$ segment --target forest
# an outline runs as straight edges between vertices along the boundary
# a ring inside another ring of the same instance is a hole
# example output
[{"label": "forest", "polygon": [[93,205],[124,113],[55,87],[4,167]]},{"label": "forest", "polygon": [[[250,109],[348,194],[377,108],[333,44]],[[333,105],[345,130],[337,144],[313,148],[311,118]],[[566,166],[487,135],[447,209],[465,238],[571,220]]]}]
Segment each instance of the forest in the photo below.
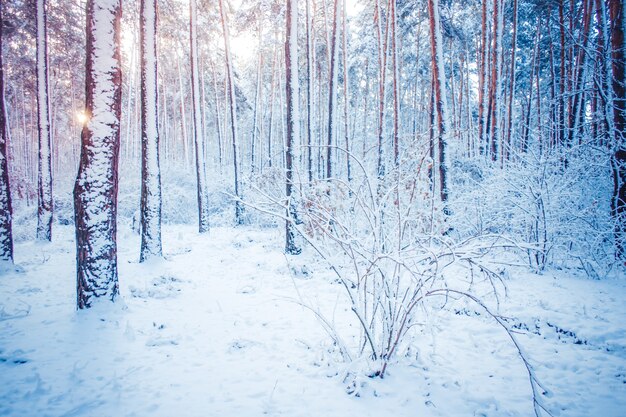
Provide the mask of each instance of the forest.
[{"label": "forest", "polygon": [[620,417],[626,408],[626,57],[624,1],[611,0],[0,0],[0,416],[257,416],[587,416]]}]

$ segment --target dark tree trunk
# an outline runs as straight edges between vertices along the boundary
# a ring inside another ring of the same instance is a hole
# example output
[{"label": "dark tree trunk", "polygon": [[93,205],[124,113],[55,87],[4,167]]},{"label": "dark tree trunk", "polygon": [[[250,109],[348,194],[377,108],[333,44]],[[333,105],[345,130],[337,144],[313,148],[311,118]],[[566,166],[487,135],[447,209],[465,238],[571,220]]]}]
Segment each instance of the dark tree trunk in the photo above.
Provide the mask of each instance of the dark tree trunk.
[{"label": "dark tree trunk", "polygon": [[613,112],[615,141],[614,146],[613,167],[614,175],[613,211],[616,224],[615,228],[616,254],[621,259],[626,259],[626,81],[625,77],[626,61],[626,55],[624,39],[624,27],[625,23],[624,8],[624,2],[620,0],[610,0],[609,9],[611,24],[612,61],[613,83]]},{"label": "dark tree trunk", "polygon": [[140,21],[141,63],[141,108],[142,146],[141,217],[141,244],[140,263],[152,257],[162,257],[161,224],[161,210],[162,204],[159,147],[158,113],[157,64],[156,31],[157,26],[156,5],[156,0],[141,0]]},{"label": "dark tree trunk", "polygon": [[53,208],[52,183],[51,144],[51,130],[48,89],[47,17],[47,0],[37,0],[37,46],[36,50],[37,60],[38,140],[38,196],[37,239],[50,241],[52,234]]},{"label": "dark tree trunk", "polygon": [[333,174],[332,147],[335,142],[333,139],[336,126],[336,106],[337,96],[336,92],[338,80],[338,52],[337,37],[338,39],[339,0],[334,0],[334,8],[332,30],[330,67],[329,82],[328,117],[327,146],[327,161],[326,178],[330,179]]},{"label": "dark tree trunk", "polygon": [[295,236],[294,223],[296,216],[296,211],[293,196],[293,146],[299,139],[299,101],[297,47],[297,0],[287,0],[286,13],[285,69],[286,71],[287,132],[285,156],[286,164],[286,186],[287,206],[286,239],[285,252],[294,255],[299,254],[302,250],[296,245]]},{"label": "dark tree trunk", "polygon": [[444,213],[447,214],[448,210],[446,205],[448,198],[446,153],[447,149],[447,137],[449,133],[446,117],[447,108],[445,92],[445,79],[441,40],[441,35],[438,4],[438,0],[428,0],[428,6],[430,25],[431,45],[433,80],[435,101],[435,105],[437,116],[438,138],[439,188],[441,202],[444,204]]},{"label": "dark tree trunk", "polygon": [[8,141],[9,135],[4,96],[4,69],[2,59],[2,51],[3,41],[2,30],[4,21],[2,13],[2,8],[0,4],[0,261],[5,261],[13,263],[12,213],[10,185],[9,183],[8,150]]},{"label": "dark tree trunk", "polygon": [[307,78],[307,134],[306,138],[307,148],[307,168],[308,182],[312,184],[313,176],[313,151],[312,146],[313,124],[313,83],[314,79],[313,68],[314,66],[312,61],[314,57],[313,54],[314,48],[313,43],[315,39],[311,33],[313,24],[310,7],[310,0],[306,0],[306,56]]},{"label": "dark tree trunk", "polygon": [[81,309],[90,307],[95,298],[102,297],[114,300],[118,292],[118,283],[116,229],[118,180],[118,156],[119,152],[122,82],[120,44],[121,1],[87,0],[86,93],[85,113],[87,117],[81,136],[81,152],[78,176],[75,184],[74,193],[77,257],[77,306]]}]

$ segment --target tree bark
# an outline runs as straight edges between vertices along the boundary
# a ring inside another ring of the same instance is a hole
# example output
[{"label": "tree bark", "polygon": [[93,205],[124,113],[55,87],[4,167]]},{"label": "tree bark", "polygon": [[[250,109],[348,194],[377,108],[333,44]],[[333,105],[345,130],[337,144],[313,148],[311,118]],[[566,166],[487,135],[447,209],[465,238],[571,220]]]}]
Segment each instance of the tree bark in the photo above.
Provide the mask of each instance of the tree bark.
[{"label": "tree bark", "polygon": [[307,49],[306,54],[307,78],[307,135],[306,139],[307,147],[307,168],[308,182],[311,183],[313,179],[313,151],[312,147],[313,125],[313,110],[314,106],[313,99],[313,93],[314,75],[313,71],[314,65],[313,61],[314,57],[314,45],[315,39],[312,35],[312,28],[313,24],[310,7],[310,2],[314,0],[306,0],[306,45]]},{"label": "tree bark", "polygon": [[326,179],[331,179],[333,174],[332,147],[335,143],[334,136],[336,125],[336,110],[338,75],[338,50],[337,40],[338,36],[339,4],[340,0],[334,0],[334,8],[332,30],[330,71],[328,109],[327,153]]},{"label": "tree bark", "polygon": [[298,19],[297,0],[287,0],[286,13],[286,31],[285,52],[287,123],[287,131],[285,155],[286,165],[286,187],[287,207],[286,234],[285,253],[295,255],[299,254],[301,250],[296,243],[295,238],[296,233],[294,223],[296,216],[296,210],[293,195],[293,164],[294,154],[293,150],[294,144],[299,141],[299,93],[298,62],[297,55],[298,51],[297,40],[297,23]]},{"label": "tree bark", "polygon": [[140,209],[141,223],[141,240],[140,263],[152,257],[162,257],[161,222],[161,214],[162,202],[159,145],[158,112],[158,96],[157,77],[158,71],[156,37],[157,22],[156,5],[156,0],[141,0],[140,9],[141,73],[141,124],[142,132],[141,205]]},{"label": "tree bark", "polygon": [[38,138],[38,196],[37,239],[51,241],[52,235],[53,207],[52,182],[52,170],[51,129],[49,105],[47,34],[47,0],[38,0],[36,5],[37,11],[37,84]]},{"label": "tree bark", "polygon": [[203,148],[204,135],[202,127],[201,116],[198,64],[197,27],[197,11],[196,0],[190,0],[190,30],[191,68],[192,98],[193,104],[192,109],[194,132],[194,140],[196,171],[197,185],[198,215],[199,213],[199,233],[204,233],[209,231],[209,214],[208,199],[206,183],[207,183]]},{"label": "tree bark", "polygon": [[611,25],[613,104],[614,142],[613,167],[614,188],[613,197],[613,212],[615,219],[615,232],[616,254],[619,259],[626,260],[626,80],[626,54],[624,36],[625,17],[624,3],[620,0],[610,0],[609,9]]},{"label": "tree bark", "polygon": [[446,204],[448,200],[447,169],[447,162],[446,158],[447,146],[447,139],[449,132],[447,120],[447,105],[445,91],[445,74],[444,70],[441,33],[438,0],[428,0],[428,7],[430,24],[432,67],[434,85],[435,107],[437,115],[438,139],[439,187],[440,199],[444,206],[444,214],[448,214],[448,210]]},{"label": "tree bark", "polygon": [[77,257],[77,305],[79,309],[90,308],[95,298],[103,297],[114,300],[118,292],[117,247],[116,237],[117,227],[118,157],[119,153],[122,82],[120,47],[121,0],[88,0],[86,18],[87,23],[86,100],[85,112],[87,119],[81,134],[81,152],[78,176],[75,183],[74,192]]},{"label": "tree bark", "polygon": [[9,162],[8,147],[9,133],[7,115],[5,106],[4,85],[4,69],[2,57],[2,52],[3,40],[2,31],[4,20],[2,12],[2,7],[0,7],[0,261],[5,262],[13,263],[12,213],[11,194],[9,179]]},{"label": "tree bark", "polygon": [[232,60],[230,48],[230,39],[227,18],[223,0],[219,0],[219,5],[220,9],[224,40],[228,90],[230,117],[231,124],[232,144],[233,160],[234,178],[235,210],[235,220],[236,224],[243,224],[244,220],[244,208],[241,201],[238,173],[239,169],[238,164],[238,137],[236,104],[236,100],[234,80]]}]

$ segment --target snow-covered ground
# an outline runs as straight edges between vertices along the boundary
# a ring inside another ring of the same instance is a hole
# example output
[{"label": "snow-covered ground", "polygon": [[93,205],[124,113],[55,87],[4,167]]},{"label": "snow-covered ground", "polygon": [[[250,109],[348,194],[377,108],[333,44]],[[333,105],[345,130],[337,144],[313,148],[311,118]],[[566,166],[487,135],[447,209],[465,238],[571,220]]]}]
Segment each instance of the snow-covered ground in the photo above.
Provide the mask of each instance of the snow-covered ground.
[{"label": "snow-covered ground", "polygon": [[[288,258],[282,254],[283,242],[277,229],[215,227],[206,235],[198,235],[192,226],[165,226],[164,233],[166,260],[145,265],[138,263],[139,237],[124,227],[118,236],[121,296],[115,304],[105,302],[88,311],[75,311],[75,252],[72,226],[55,226],[54,244],[27,242],[16,245],[16,261],[21,271],[0,275],[0,415],[5,416],[302,416],[532,416],[533,411],[528,374],[504,330],[467,303],[451,302],[428,313],[423,325],[415,327],[411,346],[391,367],[383,380],[358,374],[359,364],[343,364],[314,314],[301,304],[320,309],[341,330],[352,322],[341,288],[327,268],[310,253]],[[563,271],[553,271],[539,277],[511,267],[505,279],[509,296],[502,300],[500,313],[520,332],[517,336],[547,393],[541,399],[554,416],[607,417],[626,416],[626,279],[595,281]],[[355,368],[356,389],[343,377]]]}]

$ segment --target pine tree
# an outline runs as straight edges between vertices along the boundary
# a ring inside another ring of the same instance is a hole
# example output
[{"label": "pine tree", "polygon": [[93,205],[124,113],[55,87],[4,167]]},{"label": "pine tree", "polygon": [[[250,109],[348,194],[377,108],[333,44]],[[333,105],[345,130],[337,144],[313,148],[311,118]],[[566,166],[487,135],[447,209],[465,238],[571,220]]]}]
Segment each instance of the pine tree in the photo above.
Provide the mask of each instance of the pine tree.
[{"label": "pine tree", "polygon": [[47,34],[47,0],[37,0],[36,6],[37,18],[37,46],[36,50],[37,60],[37,91],[38,113],[38,196],[37,239],[51,241],[52,232],[53,210],[52,181],[51,146],[51,133],[48,89],[48,57]]},{"label": "pine tree", "polygon": [[233,160],[234,186],[234,191],[236,199],[235,204],[235,220],[238,225],[244,223],[244,210],[241,200],[239,178],[238,155],[238,132],[235,89],[233,70],[233,65],[230,48],[230,38],[227,19],[223,0],[219,0],[220,9],[224,40],[227,77],[227,83],[229,103],[231,127]]},{"label": "pine tree", "polygon": [[1,4],[0,5],[0,261],[13,263],[12,213],[11,194],[9,179],[9,169],[8,146],[9,133],[7,119],[7,114],[5,106],[4,85],[4,69],[2,57],[2,52],[3,40],[2,29],[4,26],[4,21]]},{"label": "pine tree", "polygon": [[288,219],[286,222],[286,239],[285,252],[289,254],[298,254],[302,251],[297,245],[295,241],[295,233],[293,221],[296,217],[295,206],[293,199],[293,163],[294,157],[293,147],[299,140],[299,93],[298,62],[297,55],[298,51],[297,40],[297,23],[298,19],[297,0],[287,0],[286,15],[285,67],[286,71],[287,128],[287,135],[285,155],[286,165],[286,176],[287,214]]},{"label": "pine tree", "polygon": [[444,212],[448,211],[445,205],[448,199],[447,166],[446,154],[447,150],[447,138],[449,133],[449,129],[447,119],[447,103],[445,91],[445,73],[443,60],[442,41],[442,37],[440,27],[440,21],[438,0],[428,0],[428,8],[430,24],[431,51],[432,61],[432,68],[434,88],[435,106],[437,117],[438,139],[439,187],[440,199],[444,204]]},{"label": "pine tree", "polygon": [[208,199],[206,183],[207,182],[203,148],[204,135],[201,117],[200,91],[199,84],[198,53],[197,26],[197,9],[196,0],[190,0],[190,48],[191,52],[190,61],[191,66],[192,102],[193,130],[195,157],[199,222],[199,233],[204,233],[209,231],[209,214]]},{"label": "pine tree", "polygon": [[141,110],[142,138],[141,199],[141,246],[140,261],[142,262],[152,257],[162,257],[161,226],[161,211],[162,203],[159,146],[157,69],[156,38],[157,19],[156,10],[156,0],[141,0],[140,13],[141,63]]},{"label": "pine tree", "polygon": [[613,100],[614,145],[613,166],[614,185],[613,200],[613,211],[615,219],[615,233],[617,256],[622,259],[626,259],[626,77],[626,46],[624,38],[625,22],[626,20],[624,2],[620,0],[610,0],[609,9],[611,24]]},{"label": "pine tree", "polygon": [[86,12],[87,55],[86,68],[86,93],[85,114],[87,118],[81,134],[81,151],[78,176],[75,183],[74,196],[77,255],[77,305],[79,309],[90,308],[95,298],[104,297],[114,301],[118,291],[117,246],[116,240],[117,230],[118,156],[119,153],[122,81],[120,47],[121,0],[88,0]]}]

